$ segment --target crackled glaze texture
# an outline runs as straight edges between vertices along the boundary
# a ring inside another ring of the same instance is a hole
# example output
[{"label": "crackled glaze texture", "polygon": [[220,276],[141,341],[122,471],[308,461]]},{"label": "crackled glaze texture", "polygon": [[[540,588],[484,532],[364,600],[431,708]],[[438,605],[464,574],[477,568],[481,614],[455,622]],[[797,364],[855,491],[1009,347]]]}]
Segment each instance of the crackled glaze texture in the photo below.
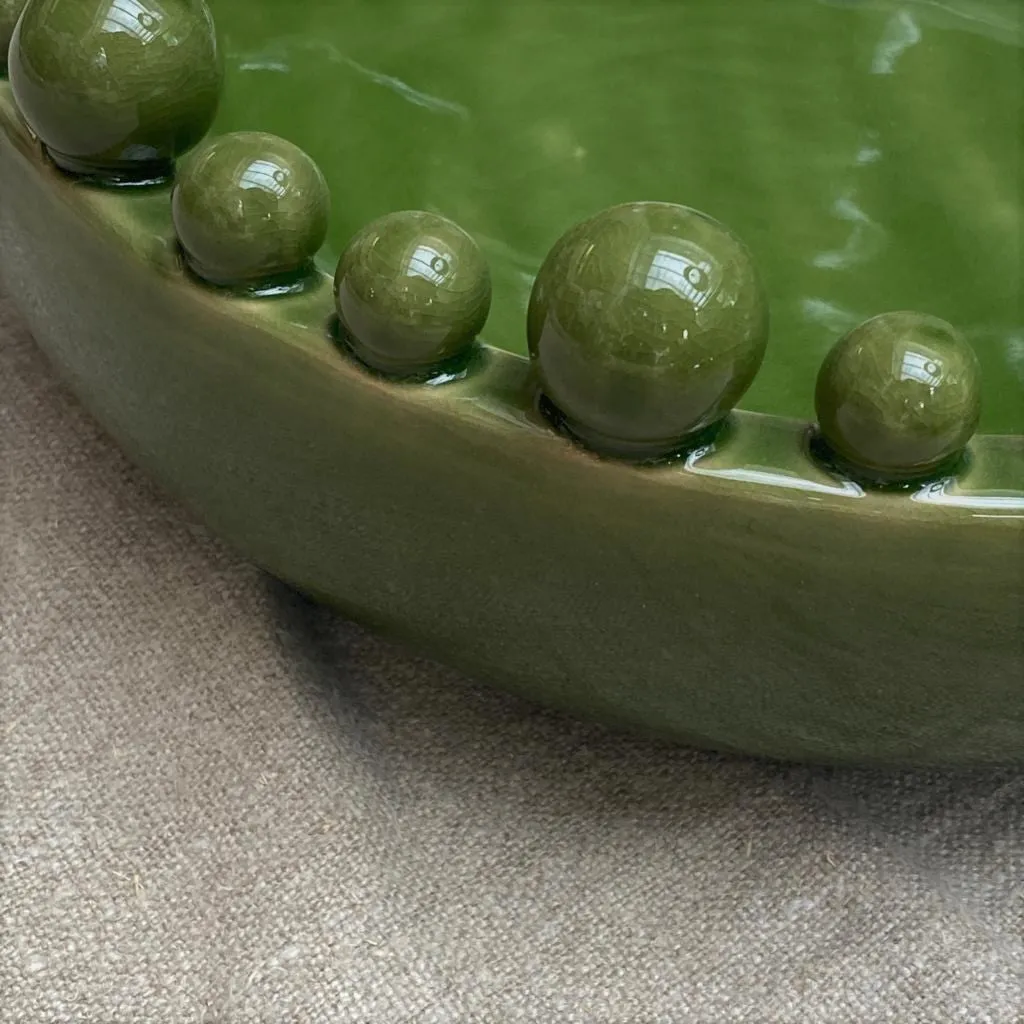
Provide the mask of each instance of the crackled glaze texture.
[{"label": "crackled glaze texture", "polygon": [[969,343],[948,322],[915,312],[901,311],[875,316],[846,335],[829,352],[818,375],[815,403],[821,433],[831,450],[852,469],[884,481],[912,479],[934,472],[961,452],[977,428],[981,404],[981,381],[978,361]]},{"label": "crackled glaze texture", "polygon": [[167,177],[176,158],[201,140],[215,117],[222,81],[222,66],[210,13],[203,0],[30,0],[11,45],[9,74],[20,110],[58,165],[67,171],[113,182],[143,182]]},{"label": "crackled glaze texture", "polygon": [[484,326],[491,305],[491,286],[488,266],[476,242],[456,224],[436,214],[419,211],[402,211],[379,218],[356,235],[340,258],[335,277],[336,310],[347,341],[358,357],[375,369],[399,375],[422,374],[465,353]]},{"label": "crackled glaze texture", "polygon": [[27,0],[0,0],[0,75],[6,74],[9,45],[19,16],[26,5]]},{"label": "crackled glaze texture", "polygon": [[544,394],[561,413],[570,432],[599,451],[640,458],[656,457],[674,450],[689,437],[720,421],[752,383],[764,356],[768,335],[768,306],[754,264],[746,248],[725,226],[697,211],[669,204],[639,203],[613,207],[574,227],[557,243],[536,278],[528,315],[528,342]]},{"label": "crackled glaze texture", "polygon": [[312,259],[325,239],[329,222],[330,198],[324,178],[313,161],[293,144],[276,136],[257,132],[238,132],[204,142],[181,163],[172,197],[173,222],[188,264],[197,275],[212,284],[258,292],[291,290],[313,273]]}]

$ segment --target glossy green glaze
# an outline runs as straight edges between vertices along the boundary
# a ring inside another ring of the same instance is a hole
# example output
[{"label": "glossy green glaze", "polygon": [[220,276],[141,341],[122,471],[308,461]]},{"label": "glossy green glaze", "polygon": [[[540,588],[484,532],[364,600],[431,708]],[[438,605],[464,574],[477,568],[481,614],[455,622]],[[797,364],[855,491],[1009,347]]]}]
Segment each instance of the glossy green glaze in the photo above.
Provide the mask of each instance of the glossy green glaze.
[{"label": "glossy green glaze", "polygon": [[953,323],[976,349],[987,387],[980,430],[1013,434],[1024,431],[1024,333],[1019,306],[1022,220],[1020,100],[1024,34],[1021,0],[600,0],[591,3],[391,0],[212,0],[227,59],[227,85],[216,131],[258,127],[288,137],[313,157],[326,174],[337,202],[322,266],[329,273],[348,241],[366,223],[395,209],[428,209],[452,218],[479,241],[493,273],[493,306],[482,341],[525,356],[523,317],[534,276],[554,243],[570,226],[611,205],[645,199],[680,203],[706,212],[734,230],[752,252],[771,305],[772,339],[763,366],[739,408],[812,421],[815,375],[835,340],[877,312],[915,308]]},{"label": "glossy green glaze", "polygon": [[882,314],[855,328],[835,345],[824,361],[817,382],[815,402],[820,430],[830,449],[855,470],[882,481],[916,479],[934,472],[961,452],[977,428],[981,406],[981,382],[978,361],[969,343],[950,325],[934,317],[906,311]]},{"label": "glossy green glaze", "polygon": [[182,162],[172,194],[172,218],[189,267],[208,283],[256,292],[277,292],[297,286],[314,271],[312,259],[325,240],[329,221],[330,197],[324,177],[310,158],[290,142],[263,132],[238,132],[205,141]]},{"label": "glossy green glaze", "polygon": [[28,0],[0,0],[0,75],[6,74],[8,50],[17,21]]},{"label": "glossy green glaze", "polygon": [[465,353],[485,325],[491,302],[491,284],[488,266],[476,242],[461,227],[438,215],[421,211],[400,211],[374,221],[355,236],[339,260],[334,281],[336,310],[347,341],[359,358],[375,369],[395,375],[419,375]]},{"label": "glossy green glaze", "polygon": [[202,138],[215,117],[222,81],[222,63],[210,14],[204,0],[30,0],[11,45],[9,73],[20,110],[58,165],[67,171],[113,182],[149,182],[169,175],[174,160]]},{"label": "glossy green glaze", "polygon": [[605,210],[570,230],[555,246],[537,275],[528,310],[528,342],[544,394],[560,411],[570,432],[599,451],[644,459],[660,456],[679,448],[686,438],[722,420],[752,383],[764,357],[768,336],[768,304],[749,252],[727,228],[699,212],[670,204],[634,203]]}]

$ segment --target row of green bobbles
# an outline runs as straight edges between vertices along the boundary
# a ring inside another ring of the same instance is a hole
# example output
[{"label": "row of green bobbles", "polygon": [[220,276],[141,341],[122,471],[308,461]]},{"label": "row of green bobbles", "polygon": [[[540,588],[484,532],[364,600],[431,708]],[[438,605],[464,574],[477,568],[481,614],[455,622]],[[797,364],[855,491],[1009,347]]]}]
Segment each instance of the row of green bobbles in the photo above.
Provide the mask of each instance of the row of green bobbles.
[{"label": "row of green bobbles", "polygon": [[[260,132],[237,133],[202,141],[213,122],[223,79],[213,21],[203,0],[0,0],[0,53],[9,53],[9,74],[20,111],[55,163],[66,172],[111,184],[147,184],[174,179],[170,210],[185,262],[203,282],[257,296],[294,291],[319,277],[312,260],[326,238],[329,216],[328,185],[312,160],[290,142]],[[750,252],[728,228],[698,211],[666,203],[635,203],[610,208],[571,228],[553,247],[537,274],[526,318],[529,349],[545,407],[566,432],[597,452],[645,462],[684,450],[720,425],[756,377],[768,340],[768,304]],[[875,484],[927,478],[954,466],[977,426],[980,408],[979,368],[972,349],[950,325],[921,313],[895,312],[872,318],[839,340],[822,363],[815,394],[821,455],[849,474]],[[491,303],[490,275],[484,255],[468,233],[438,214],[405,210],[379,219],[356,234],[339,260],[334,291],[342,339],[363,363],[394,377],[425,377],[468,354],[484,326]]]}]

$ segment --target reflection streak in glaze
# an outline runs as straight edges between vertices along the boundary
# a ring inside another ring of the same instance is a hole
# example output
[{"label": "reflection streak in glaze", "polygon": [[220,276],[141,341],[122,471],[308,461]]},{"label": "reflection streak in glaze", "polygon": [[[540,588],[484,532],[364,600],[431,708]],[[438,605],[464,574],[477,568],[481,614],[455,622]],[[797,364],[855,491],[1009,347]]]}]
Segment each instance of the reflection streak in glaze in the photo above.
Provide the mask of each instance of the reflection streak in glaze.
[{"label": "reflection streak in glaze", "polygon": [[[994,495],[990,494],[979,494],[975,495],[950,493],[949,489],[956,482],[947,478],[926,485],[912,495],[910,499],[916,502],[953,507],[993,511],[1000,510],[1024,513],[1024,493]],[[1007,516],[1007,518],[1021,518],[1018,516]]]},{"label": "reflection streak in glaze", "polygon": [[864,497],[866,491],[853,481],[843,481],[832,484],[826,484],[774,469],[756,466],[721,469],[701,467],[698,462],[712,452],[707,448],[701,448],[689,454],[685,462],[685,469],[698,475],[808,492],[843,496],[854,498]]},{"label": "reflection streak in glaze", "polygon": [[119,0],[105,12],[102,31],[110,34],[124,33],[132,36],[144,44],[150,43],[156,36],[156,31],[162,18],[166,17],[165,11],[157,4],[149,0],[148,5],[136,0]]},{"label": "reflection streak in glaze", "polygon": [[[941,29],[969,32],[1008,45],[1020,45],[1024,38],[1024,20],[1020,19],[1018,0],[903,0],[903,6],[911,10],[917,20]],[[893,0],[819,0],[824,6],[843,7],[858,7],[869,10],[890,10]]]},{"label": "reflection streak in glaze", "polygon": [[894,73],[897,60],[906,50],[920,42],[922,34],[911,13],[906,10],[900,10],[893,15],[887,24],[885,32],[876,50],[871,70],[874,75],[890,75]]},{"label": "reflection streak in glaze", "polygon": [[238,71],[267,71],[279,73],[288,73],[292,70],[287,62],[276,60],[253,60],[251,61],[244,61],[238,64]]},{"label": "reflection streak in glaze", "polygon": [[372,70],[347,57],[340,57],[343,63],[376,84],[384,86],[403,98],[416,105],[438,112],[452,114],[467,120],[470,112],[463,106],[426,93],[414,88],[398,78]]},{"label": "reflection streak in glaze", "polygon": [[823,269],[844,269],[868,262],[878,254],[885,245],[886,233],[883,227],[875,222],[867,213],[858,206],[852,195],[844,195],[837,199],[833,207],[833,212],[838,219],[852,224],[853,228],[845,246],[841,250],[818,253],[813,260],[814,266]]},{"label": "reflection streak in glaze", "polygon": [[[447,113],[463,119],[469,119],[469,110],[461,104],[444,99],[415,88],[396,76],[389,75],[365,66],[342,52],[334,46],[327,42],[288,41],[287,48],[322,53],[329,62],[344,65],[375,84],[386,88],[402,98],[419,107],[441,113]],[[280,57],[263,55],[231,54],[230,58],[240,71],[268,71],[288,74],[292,69],[291,64]]]}]

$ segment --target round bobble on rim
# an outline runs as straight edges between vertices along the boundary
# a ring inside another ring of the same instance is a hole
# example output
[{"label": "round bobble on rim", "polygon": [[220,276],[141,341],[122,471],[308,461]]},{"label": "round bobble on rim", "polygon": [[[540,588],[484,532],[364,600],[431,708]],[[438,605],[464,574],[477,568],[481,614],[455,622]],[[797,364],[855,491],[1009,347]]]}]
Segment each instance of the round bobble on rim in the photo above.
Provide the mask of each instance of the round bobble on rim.
[{"label": "round bobble on rim", "polygon": [[222,68],[212,19],[204,0],[132,0],[29,0],[11,43],[9,72],[15,98],[27,123],[41,140],[55,163],[65,171],[112,184],[147,184],[167,179],[173,172],[173,161],[203,137],[214,119],[222,86]]},{"label": "round bobble on rim", "polygon": [[16,24],[21,13],[27,4],[27,0],[0,0],[0,75],[6,74],[9,48]]},{"label": "round bobble on rim", "polygon": [[423,211],[406,211],[389,214],[369,224],[351,240],[339,262],[335,278],[336,308],[344,339],[360,361],[381,372],[397,376],[422,376],[466,355],[486,322],[491,302],[491,283],[488,265],[477,243],[461,227],[441,216]]},{"label": "round bobble on rim", "polygon": [[839,464],[853,475],[878,483],[911,481],[940,471],[962,452],[979,424],[981,400],[980,366],[971,345],[949,324],[933,316],[907,311],[881,314],[863,323],[838,341],[823,361],[816,383],[815,407],[822,438]]},{"label": "round bobble on rim", "polygon": [[662,203],[637,203],[612,207],[574,227],[558,241],[540,269],[531,297],[527,328],[530,355],[538,372],[541,390],[562,425],[571,435],[598,452],[641,461],[669,455],[722,420],[752,383],[761,364],[768,339],[768,305],[749,251],[726,226],[688,207]]},{"label": "round bobble on rim", "polygon": [[172,219],[187,264],[194,274],[211,284],[255,294],[281,294],[301,290],[316,278],[312,260],[325,239],[329,222],[330,198],[327,183],[314,161],[292,143],[268,133],[237,132],[203,142],[182,163],[172,195]]}]

